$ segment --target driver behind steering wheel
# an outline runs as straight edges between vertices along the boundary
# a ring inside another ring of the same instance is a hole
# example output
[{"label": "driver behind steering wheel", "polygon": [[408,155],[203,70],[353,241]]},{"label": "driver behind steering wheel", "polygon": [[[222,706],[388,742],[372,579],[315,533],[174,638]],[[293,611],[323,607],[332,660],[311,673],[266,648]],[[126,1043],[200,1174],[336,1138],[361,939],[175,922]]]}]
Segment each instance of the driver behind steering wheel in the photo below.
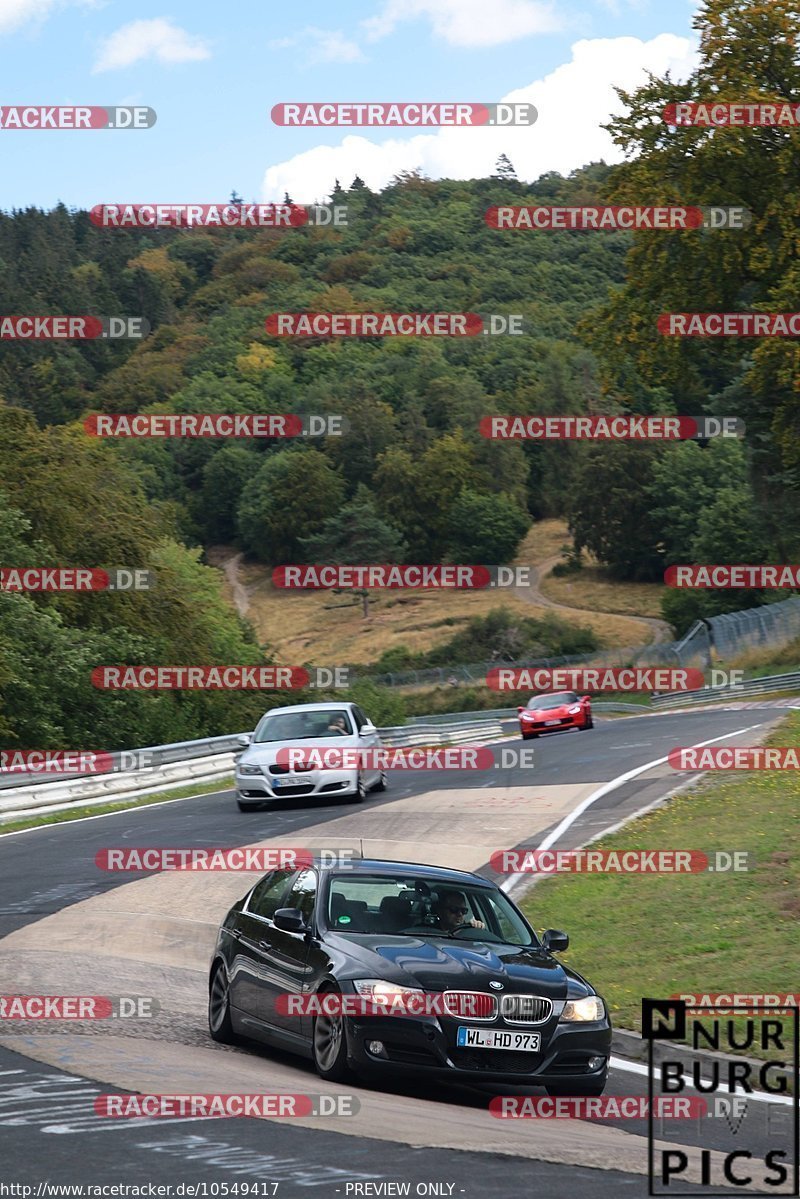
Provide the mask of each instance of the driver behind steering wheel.
[{"label": "driver behind steering wheel", "polygon": [[466,919],[469,910],[465,893],[455,890],[440,891],[433,909],[438,925],[447,932],[451,932],[460,927],[485,928],[484,922],[476,919]]}]

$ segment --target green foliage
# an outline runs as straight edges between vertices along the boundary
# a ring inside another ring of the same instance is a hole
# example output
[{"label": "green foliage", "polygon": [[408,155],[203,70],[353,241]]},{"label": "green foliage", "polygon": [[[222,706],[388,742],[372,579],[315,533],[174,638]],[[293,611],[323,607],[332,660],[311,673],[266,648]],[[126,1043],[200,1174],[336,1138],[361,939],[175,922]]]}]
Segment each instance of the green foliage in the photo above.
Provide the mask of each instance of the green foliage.
[{"label": "green foliage", "polygon": [[512,560],[530,526],[530,518],[512,501],[501,495],[481,495],[465,488],[452,506],[450,514],[451,528],[448,540],[448,556],[454,562],[505,563]]},{"label": "green foliage", "polygon": [[238,512],[238,528],[244,548],[263,561],[272,564],[308,561],[303,545],[303,537],[336,514],[344,495],[344,484],[323,454],[313,449],[287,449],[267,456],[257,473],[244,487]]},{"label": "green foliage", "polygon": [[395,563],[404,561],[407,547],[397,529],[380,517],[373,499],[366,487],[361,486],[352,500],[322,522],[320,532],[301,540],[308,561],[341,564]]}]

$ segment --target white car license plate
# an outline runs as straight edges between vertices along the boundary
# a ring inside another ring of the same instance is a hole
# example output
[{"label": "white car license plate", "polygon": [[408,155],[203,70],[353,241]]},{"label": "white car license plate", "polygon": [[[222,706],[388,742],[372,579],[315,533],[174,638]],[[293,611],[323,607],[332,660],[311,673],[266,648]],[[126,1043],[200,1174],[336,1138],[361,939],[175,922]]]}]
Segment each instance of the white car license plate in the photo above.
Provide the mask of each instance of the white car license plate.
[{"label": "white car license plate", "polygon": [[545,721],[545,726],[551,726],[558,725],[562,722],[557,719],[555,720],[551,720]]},{"label": "white car license plate", "polygon": [[292,784],[302,781],[308,781],[302,779],[302,777],[295,774],[286,774],[277,778],[273,778],[271,781],[273,788],[278,788],[286,783]]},{"label": "white car license plate", "polygon": [[472,1047],[492,1049],[519,1051],[538,1051],[540,1047],[540,1033],[533,1033],[515,1032],[497,1029],[483,1029],[460,1026],[457,1031],[457,1046],[462,1047]]}]

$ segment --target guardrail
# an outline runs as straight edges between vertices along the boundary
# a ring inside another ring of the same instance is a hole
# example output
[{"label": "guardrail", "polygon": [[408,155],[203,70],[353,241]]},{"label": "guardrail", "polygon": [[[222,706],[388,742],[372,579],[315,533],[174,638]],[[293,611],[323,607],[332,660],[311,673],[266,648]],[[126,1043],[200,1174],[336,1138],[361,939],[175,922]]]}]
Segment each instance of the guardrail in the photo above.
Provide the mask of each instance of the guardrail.
[{"label": "guardrail", "polygon": [[[238,738],[248,735],[242,733],[117,753],[112,756],[115,765],[124,764],[133,755],[149,763],[136,770],[117,769],[99,774],[68,775],[54,774],[50,779],[30,782],[31,775],[15,774],[6,778],[0,791],[0,824],[15,819],[144,795],[166,793],[196,781],[198,785],[225,779],[232,774],[236,758],[243,750]],[[497,717],[479,713],[465,713],[463,718],[435,724],[419,720],[413,724],[379,729],[382,740],[389,746],[478,743],[503,737],[503,730]]]},{"label": "guardrail", "polygon": [[[112,753],[113,769],[99,774],[53,774],[50,778],[15,773],[0,779],[0,825],[13,819],[154,794],[165,794],[194,782],[199,785],[229,779],[237,757],[243,750],[240,738],[249,734],[240,733]],[[474,744],[496,740],[516,730],[517,708],[414,717],[405,725],[380,728],[378,732],[385,745],[399,747],[419,745]],[[707,691],[658,696],[650,702],[655,706],[698,702],[698,696],[713,698],[730,689],[716,688]],[[648,705],[613,701],[595,701],[592,706],[596,712],[647,713]],[[800,673],[761,681],[761,685],[775,683],[774,690],[786,688],[786,680],[794,680],[800,690]],[[139,763],[137,769],[123,769],[132,757]],[[731,690],[741,695],[748,684]]]},{"label": "guardrail", "polygon": [[800,672],[793,672],[780,675],[768,676],[722,687],[706,687],[700,690],[665,693],[651,697],[651,703],[654,708],[683,707],[712,702],[727,698],[736,699],[779,691],[800,691]]}]

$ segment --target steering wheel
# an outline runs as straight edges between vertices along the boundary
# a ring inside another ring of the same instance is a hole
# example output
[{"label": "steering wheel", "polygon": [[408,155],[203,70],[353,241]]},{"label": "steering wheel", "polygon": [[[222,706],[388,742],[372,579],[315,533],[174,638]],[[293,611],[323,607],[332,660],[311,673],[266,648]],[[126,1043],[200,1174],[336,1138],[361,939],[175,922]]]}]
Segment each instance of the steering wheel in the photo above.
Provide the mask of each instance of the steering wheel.
[{"label": "steering wheel", "polygon": [[451,935],[457,932],[467,928],[471,929],[474,927],[471,922],[465,922],[457,925],[453,927],[449,930]]}]

